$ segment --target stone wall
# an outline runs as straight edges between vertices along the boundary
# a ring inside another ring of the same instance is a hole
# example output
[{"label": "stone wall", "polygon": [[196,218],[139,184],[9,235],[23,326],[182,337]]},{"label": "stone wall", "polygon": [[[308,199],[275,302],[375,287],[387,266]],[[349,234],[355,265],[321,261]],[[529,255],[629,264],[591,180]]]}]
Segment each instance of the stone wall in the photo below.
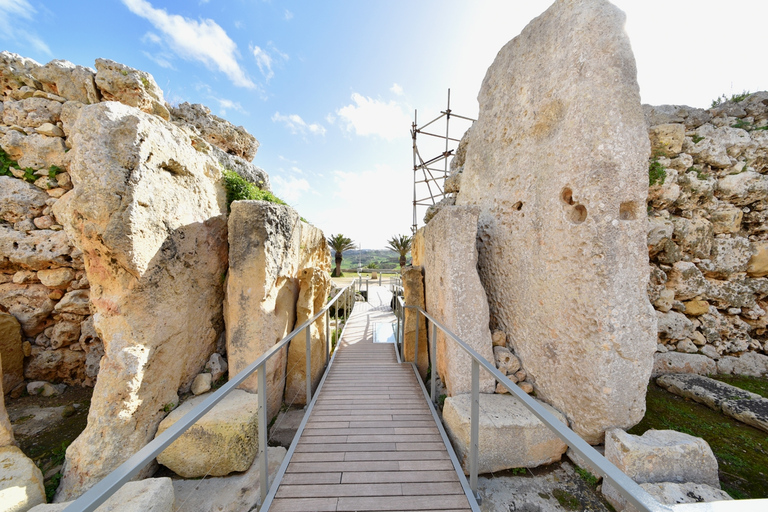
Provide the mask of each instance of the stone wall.
[{"label": "stone wall", "polygon": [[[757,92],[735,101],[728,101],[707,110],[680,106],[643,106],[652,147],[651,166],[653,183],[648,197],[650,274],[648,293],[658,319],[658,345],[655,371],[716,371],[723,373],[739,372],[739,363],[732,358],[751,352],[758,354],[757,361],[763,360],[761,373],[768,373],[768,358],[761,357],[768,352],[768,278],[768,128],[768,92]],[[717,362],[705,364],[701,356]]]}]

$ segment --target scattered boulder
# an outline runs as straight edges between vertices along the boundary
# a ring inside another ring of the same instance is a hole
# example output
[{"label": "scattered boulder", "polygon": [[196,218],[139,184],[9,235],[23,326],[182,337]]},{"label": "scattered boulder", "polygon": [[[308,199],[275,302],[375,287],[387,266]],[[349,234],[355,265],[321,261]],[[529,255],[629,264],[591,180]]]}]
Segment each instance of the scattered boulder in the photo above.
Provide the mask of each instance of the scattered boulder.
[{"label": "scattered boulder", "polygon": [[[233,390],[167,448],[157,456],[158,463],[167,467],[184,478],[195,478],[209,476],[224,476],[237,471],[246,471],[251,466],[258,451],[258,396],[242,390]],[[203,395],[187,400],[169,414],[159,425],[156,435],[160,435],[208,397]]]},{"label": "scattered boulder", "polygon": [[191,391],[195,396],[200,395],[207,392],[211,390],[212,376],[210,373],[201,373],[196,376],[192,383],[191,387]]},{"label": "scattered boulder", "polygon": [[[539,420],[516,398],[508,394],[481,394],[480,400],[478,472],[482,474],[520,467],[534,467],[558,461],[568,446]],[[464,394],[446,398],[443,413],[443,422],[465,473],[468,474],[469,468],[470,418],[471,395]],[[540,402],[545,408],[564,424],[567,424],[565,417],[546,403]]]},{"label": "scattered boulder", "polygon": [[2,468],[2,478],[0,478],[0,503],[4,512],[25,512],[36,505],[46,503],[46,498],[43,475],[38,467],[16,446],[9,445],[0,447],[0,468]]},{"label": "scattered boulder", "polygon": [[502,48],[485,76],[479,95],[480,112],[469,136],[457,205],[476,205],[480,210],[478,225],[478,266],[490,309],[491,326],[511,334],[510,344],[529,373],[538,396],[566,414],[575,432],[592,444],[600,442],[607,427],[635,425],[644,415],[645,394],[656,345],[656,319],[647,295],[648,271],[646,206],[650,144],[641,107],[633,54],[624,28],[625,14],[608,2],[557,2]]},{"label": "scattered boulder", "polygon": [[[172,512],[176,510],[174,506],[175,498],[173,480],[164,476],[163,478],[151,478],[126,483],[102,504],[97,508],[95,512]],[[28,512],[63,512],[72,502],[62,502],[61,503],[37,505]]]}]

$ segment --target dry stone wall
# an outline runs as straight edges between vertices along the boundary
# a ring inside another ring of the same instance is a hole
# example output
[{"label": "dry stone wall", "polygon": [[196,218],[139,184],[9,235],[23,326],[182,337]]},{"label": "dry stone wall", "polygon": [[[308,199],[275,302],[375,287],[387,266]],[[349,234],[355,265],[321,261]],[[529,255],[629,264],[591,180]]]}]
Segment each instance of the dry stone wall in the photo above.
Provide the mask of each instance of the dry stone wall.
[{"label": "dry stone wall", "polygon": [[716,373],[768,373],[768,266],[768,118],[768,92],[758,92],[727,101],[707,110],[681,106],[643,106],[652,147],[650,188],[648,197],[650,274],[648,293],[658,319],[658,344],[655,373],[684,371]]}]

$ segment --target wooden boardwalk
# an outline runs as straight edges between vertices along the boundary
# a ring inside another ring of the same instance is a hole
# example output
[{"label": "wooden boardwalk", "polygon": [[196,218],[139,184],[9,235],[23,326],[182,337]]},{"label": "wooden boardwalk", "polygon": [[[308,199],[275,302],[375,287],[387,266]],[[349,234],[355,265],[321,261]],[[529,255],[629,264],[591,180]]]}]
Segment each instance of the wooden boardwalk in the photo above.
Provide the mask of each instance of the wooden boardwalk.
[{"label": "wooden boardwalk", "polygon": [[470,506],[411,365],[398,365],[393,343],[373,343],[373,323],[393,321],[394,317],[387,306],[377,307],[358,303],[350,319],[333,363],[270,508],[270,512],[291,511],[397,511],[413,510],[470,511]]}]

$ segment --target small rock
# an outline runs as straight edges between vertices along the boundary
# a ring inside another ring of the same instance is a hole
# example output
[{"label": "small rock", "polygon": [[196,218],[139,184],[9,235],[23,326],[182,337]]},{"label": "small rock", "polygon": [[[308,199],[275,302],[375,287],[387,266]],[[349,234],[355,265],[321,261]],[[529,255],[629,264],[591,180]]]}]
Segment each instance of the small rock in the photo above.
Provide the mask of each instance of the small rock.
[{"label": "small rock", "polygon": [[48,296],[50,299],[58,301],[59,300],[64,296],[64,291],[60,289],[55,289],[50,292]]},{"label": "small rock", "polygon": [[698,349],[696,345],[689,339],[685,339],[680,341],[677,345],[677,352],[693,353],[697,353]]},{"label": "small rock", "polygon": [[526,380],[527,376],[527,374],[524,369],[523,371],[522,369],[515,372],[515,376],[517,380],[517,381],[521,382]]},{"label": "small rock", "polygon": [[28,383],[26,388],[29,395],[38,395],[42,393],[44,386],[48,383],[43,381],[34,381]]},{"label": "small rock", "polygon": [[499,346],[506,347],[506,334],[502,331],[497,331],[492,332],[492,343],[494,347]]},{"label": "small rock", "polygon": [[720,358],[720,355],[716,349],[711,345],[704,345],[700,350],[702,354],[712,359],[716,360]]},{"label": "small rock", "polygon": [[704,300],[696,299],[684,303],[685,305],[685,314],[692,316],[699,316],[705,314],[709,311],[709,303]]},{"label": "small rock", "polygon": [[73,416],[77,412],[75,407],[70,404],[65,406],[63,411],[62,412],[62,416],[63,418],[67,418]]},{"label": "small rock", "polygon": [[[46,270],[40,270],[38,273],[38,277],[42,284],[50,288],[54,288],[60,290],[66,290],[69,284],[75,277],[75,271],[70,268],[65,267],[61,268]],[[59,298],[60,298],[64,295],[62,294]]]},{"label": "small rock", "polygon": [[659,343],[658,345],[657,343],[657,350],[655,350],[659,353],[664,353],[668,352],[668,351],[667,347],[663,344]]},{"label": "small rock", "polygon": [[12,282],[15,284],[25,284],[34,282],[38,282],[37,273],[33,271],[17,271],[13,276]]},{"label": "small rock", "polygon": [[205,368],[211,375],[211,380],[213,384],[218,381],[220,377],[226,373],[228,369],[228,365],[226,360],[218,353],[214,352],[210,357],[207,363],[206,362]]},{"label": "small rock", "polygon": [[45,123],[40,126],[36,128],[36,132],[46,136],[57,137],[64,137],[64,133],[62,129],[57,126],[50,123]]},{"label": "small rock", "polygon": [[512,374],[519,370],[520,366],[520,360],[505,346],[497,345],[493,347],[494,358],[497,367],[503,374]]},{"label": "small rock", "polygon": [[62,188],[52,188],[45,191],[49,194],[48,195],[54,198],[59,198],[64,195],[67,191],[66,189]]},{"label": "small rock", "polygon": [[532,384],[531,383],[527,381],[523,381],[523,382],[518,383],[518,385],[522,391],[523,391],[528,394],[532,393],[534,389]]},{"label": "small rock", "polygon": [[497,383],[495,391],[495,393],[500,394],[508,394],[510,393],[505,386],[504,387],[501,383]]},{"label": "small rock", "polygon": [[196,376],[191,386],[191,390],[194,395],[199,395],[207,392],[211,389],[212,377],[210,373],[201,373]]},{"label": "small rock", "polygon": [[698,354],[691,354],[679,352],[669,352],[665,353],[654,353],[654,365],[652,373],[653,376],[669,373],[693,373],[701,375],[711,374],[717,372],[717,367],[714,361],[710,358],[704,355]]},{"label": "small rock", "polygon": [[33,222],[38,229],[48,229],[55,223],[52,217],[47,215],[43,215],[45,216],[38,217],[33,220]]}]

